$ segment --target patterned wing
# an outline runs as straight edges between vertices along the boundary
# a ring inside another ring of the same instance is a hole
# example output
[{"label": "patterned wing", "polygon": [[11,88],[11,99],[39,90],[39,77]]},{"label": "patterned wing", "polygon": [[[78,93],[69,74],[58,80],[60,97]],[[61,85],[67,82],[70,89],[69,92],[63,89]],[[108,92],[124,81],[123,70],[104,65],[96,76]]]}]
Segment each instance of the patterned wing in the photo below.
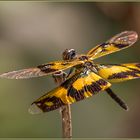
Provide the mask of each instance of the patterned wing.
[{"label": "patterned wing", "polygon": [[115,64],[107,65],[99,65],[97,66],[98,72],[99,75],[110,82],[120,82],[133,79],[140,78],[140,63],[131,63],[127,64],[119,64],[113,65]]},{"label": "patterned wing", "polygon": [[46,94],[41,97],[34,102],[32,104],[30,108],[29,107],[29,112],[33,114],[37,114],[42,112],[46,112],[54,110],[62,106],[67,104],[71,104],[77,101],[79,101],[89,97],[97,93],[106,89],[111,86],[111,84],[103,79],[99,76],[89,70],[85,71],[87,72],[78,72],[72,76],[62,84],[58,87]]},{"label": "patterned wing", "polygon": [[90,58],[92,60],[103,56],[114,52],[119,51],[122,49],[124,49],[134,44],[137,40],[138,36],[136,32],[132,31],[125,31],[123,32],[122,32],[111,38],[111,39],[104,43],[99,45],[96,47],[90,50],[87,54]]},{"label": "patterned wing", "polygon": [[25,79],[35,77],[44,76],[50,74],[52,74],[61,70],[64,70],[74,66],[77,65],[81,64],[81,61],[73,60],[75,61],[60,61],[52,62],[45,64],[40,65],[34,68],[29,68],[16,71],[9,72],[1,74],[0,77],[1,78],[17,79]]}]

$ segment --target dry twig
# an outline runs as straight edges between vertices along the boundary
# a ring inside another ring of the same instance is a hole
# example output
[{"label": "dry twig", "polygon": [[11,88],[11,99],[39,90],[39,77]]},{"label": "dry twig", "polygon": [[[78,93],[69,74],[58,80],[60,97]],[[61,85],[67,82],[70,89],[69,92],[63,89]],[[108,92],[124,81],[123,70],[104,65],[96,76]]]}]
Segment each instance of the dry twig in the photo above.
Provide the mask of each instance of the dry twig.
[{"label": "dry twig", "polygon": [[[60,109],[60,111],[62,119],[62,132],[63,138],[71,138],[72,136],[72,128],[71,113],[71,108],[69,103],[68,105],[62,106]],[[53,77],[56,83],[60,85],[62,83],[66,80],[66,76],[67,74],[62,71],[54,74],[53,73]]]}]

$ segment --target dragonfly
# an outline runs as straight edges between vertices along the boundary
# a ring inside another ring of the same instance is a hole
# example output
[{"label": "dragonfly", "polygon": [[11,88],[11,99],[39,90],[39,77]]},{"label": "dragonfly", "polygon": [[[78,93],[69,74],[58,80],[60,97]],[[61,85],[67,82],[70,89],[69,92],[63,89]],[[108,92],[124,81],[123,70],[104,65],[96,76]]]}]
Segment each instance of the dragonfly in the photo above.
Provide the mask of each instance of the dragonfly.
[{"label": "dragonfly", "polygon": [[123,109],[128,110],[128,107],[126,103],[112,91],[111,87],[111,83],[121,82],[129,80],[134,79],[140,78],[140,63],[113,64],[99,64],[94,62],[94,60],[101,57],[121,50],[127,48],[131,46],[136,42],[138,38],[138,34],[134,31],[124,31],[120,33],[112,37],[112,38],[105,42],[96,46],[90,50],[87,54],[77,54],[74,49],[66,49],[63,53],[63,60],[59,61],[49,62],[51,63],[42,64],[36,67],[19,70],[0,74],[0,78],[17,79],[25,79],[35,77],[50,75],[56,74],[68,69],[72,70],[69,75],[64,82],[63,82],[58,86],[52,90],[42,96],[33,102],[29,108],[29,112],[33,114],[37,114],[50,111],[55,110],[65,105],[74,103],[90,97],[102,91],[106,91],[106,93],[120,105]]}]

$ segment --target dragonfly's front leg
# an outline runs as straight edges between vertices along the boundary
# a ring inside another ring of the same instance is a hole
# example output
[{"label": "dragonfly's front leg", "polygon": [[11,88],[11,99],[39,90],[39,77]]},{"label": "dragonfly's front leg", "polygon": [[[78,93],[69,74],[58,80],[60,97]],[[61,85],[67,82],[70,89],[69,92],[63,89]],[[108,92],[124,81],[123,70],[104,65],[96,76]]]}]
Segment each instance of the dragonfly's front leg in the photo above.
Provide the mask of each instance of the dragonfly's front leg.
[{"label": "dragonfly's front leg", "polygon": [[51,76],[54,78],[55,83],[59,85],[65,81],[67,77],[67,73],[66,73],[63,71],[59,71],[55,73]]}]

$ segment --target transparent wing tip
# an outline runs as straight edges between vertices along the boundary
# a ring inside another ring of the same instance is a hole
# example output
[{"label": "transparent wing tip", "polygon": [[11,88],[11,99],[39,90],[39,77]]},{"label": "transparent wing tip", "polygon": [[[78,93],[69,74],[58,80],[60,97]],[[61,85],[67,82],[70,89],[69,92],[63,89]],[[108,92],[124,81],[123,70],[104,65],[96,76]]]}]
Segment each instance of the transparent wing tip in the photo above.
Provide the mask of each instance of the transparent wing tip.
[{"label": "transparent wing tip", "polygon": [[35,104],[33,104],[29,107],[28,112],[31,114],[40,114],[44,112]]},{"label": "transparent wing tip", "polygon": [[138,39],[138,35],[137,32],[133,31],[126,31],[122,32],[111,38],[109,41],[111,43],[115,42],[120,43],[125,43],[129,45],[130,45],[134,44],[137,40]]},{"label": "transparent wing tip", "polygon": [[[4,73],[0,75],[0,79],[1,78],[13,79],[13,75],[12,77],[9,73]],[[15,79],[16,79],[16,78],[15,77]]]},{"label": "transparent wing tip", "polygon": [[[13,79],[20,79],[29,78],[27,77],[26,77],[22,74],[24,74],[23,71],[19,70],[20,71],[5,72],[7,73],[0,74],[0,78]],[[21,74],[21,72],[22,72],[22,73]]]},{"label": "transparent wing tip", "polygon": [[121,32],[121,33],[117,35],[121,37],[127,36],[131,38],[129,39],[137,39],[138,37],[138,35],[136,31],[123,31],[125,32]]},{"label": "transparent wing tip", "polygon": [[[131,42],[136,42],[138,38],[138,36],[137,32],[133,31],[128,31],[128,38],[130,39],[127,39]],[[126,33],[127,35],[127,30]]]},{"label": "transparent wing tip", "polygon": [[29,69],[25,69],[14,71],[8,72],[1,74],[0,73],[0,78],[15,79],[28,79],[29,78],[43,76],[47,74],[43,72],[38,68],[27,68]]}]

